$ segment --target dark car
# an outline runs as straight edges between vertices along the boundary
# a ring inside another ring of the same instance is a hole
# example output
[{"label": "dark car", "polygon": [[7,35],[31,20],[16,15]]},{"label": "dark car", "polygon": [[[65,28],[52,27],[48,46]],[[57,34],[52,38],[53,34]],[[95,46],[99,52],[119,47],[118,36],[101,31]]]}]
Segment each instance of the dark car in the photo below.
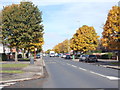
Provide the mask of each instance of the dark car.
[{"label": "dark car", "polygon": [[37,53],[36,58],[40,58],[40,54],[38,54]]},{"label": "dark car", "polygon": [[65,59],[71,59],[71,56],[68,54],[67,53]]},{"label": "dark car", "polygon": [[97,62],[98,60],[97,61],[97,56],[95,55],[90,55],[86,56],[85,62]]}]

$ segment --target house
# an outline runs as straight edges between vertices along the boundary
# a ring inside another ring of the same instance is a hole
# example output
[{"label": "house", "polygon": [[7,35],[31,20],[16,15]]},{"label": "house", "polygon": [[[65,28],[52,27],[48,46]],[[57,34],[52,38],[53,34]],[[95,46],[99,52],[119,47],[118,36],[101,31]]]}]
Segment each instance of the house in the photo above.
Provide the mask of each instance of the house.
[{"label": "house", "polygon": [[3,46],[3,44],[0,44],[0,54],[4,53],[4,50],[6,54],[10,53],[10,48],[6,47],[8,46]]},{"label": "house", "polygon": [[3,48],[3,44],[0,44],[0,53],[1,55],[4,51]]}]

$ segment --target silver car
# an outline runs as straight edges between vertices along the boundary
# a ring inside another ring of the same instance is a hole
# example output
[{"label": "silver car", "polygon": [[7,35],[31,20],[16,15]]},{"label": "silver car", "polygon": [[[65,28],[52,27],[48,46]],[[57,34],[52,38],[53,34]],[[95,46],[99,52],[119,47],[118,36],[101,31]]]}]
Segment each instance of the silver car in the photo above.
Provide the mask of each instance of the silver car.
[{"label": "silver car", "polygon": [[97,61],[97,56],[95,55],[88,55],[85,60],[85,62],[97,62],[98,60]]},{"label": "silver car", "polygon": [[88,55],[80,55],[79,61],[85,61],[87,59]]}]

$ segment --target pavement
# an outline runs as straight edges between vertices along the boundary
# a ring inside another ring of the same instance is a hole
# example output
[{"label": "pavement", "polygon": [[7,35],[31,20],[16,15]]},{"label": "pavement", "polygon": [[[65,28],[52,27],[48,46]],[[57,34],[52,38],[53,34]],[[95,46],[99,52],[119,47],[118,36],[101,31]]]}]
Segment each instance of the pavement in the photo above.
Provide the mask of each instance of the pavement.
[{"label": "pavement", "polygon": [[[120,65],[118,64],[119,65],[115,64],[111,64],[114,63],[118,62],[118,60],[105,59],[98,59],[98,62],[93,63],[95,62],[89,63],[90,64],[94,64],[92,65],[100,66],[104,67],[109,68],[120,70]],[[72,61],[76,61],[79,62],[79,59],[75,59]]]},{"label": "pavement", "polygon": [[45,65],[43,60],[41,59],[35,59],[37,60],[33,63],[35,64],[29,64],[31,63],[29,62],[18,62],[20,61],[16,62],[0,62],[1,64],[8,63],[28,63],[29,65],[26,67],[20,69],[23,71],[24,71],[24,73],[14,74],[2,74],[1,72],[0,76],[2,77],[2,80],[0,80],[0,85],[4,85],[6,83],[16,82],[21,81],[29,80],[36,79],[44,77],[44,70],[43,69]]}]

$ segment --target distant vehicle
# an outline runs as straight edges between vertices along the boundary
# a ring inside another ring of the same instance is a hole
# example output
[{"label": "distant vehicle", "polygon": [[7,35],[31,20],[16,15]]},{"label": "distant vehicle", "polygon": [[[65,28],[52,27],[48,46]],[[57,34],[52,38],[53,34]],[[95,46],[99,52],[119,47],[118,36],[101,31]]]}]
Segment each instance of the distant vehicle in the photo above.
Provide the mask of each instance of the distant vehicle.
[{"label": "distant vehicle", "polygon": [[55,57],[58,57],[58,53],[55,53]]},{"label": "distant vehicle", "polygon": [[63,54],[61,52],[60,56],[62,59]]},{"label": "distant vehicle", "polygon": [[40,54],[38,54],[37,53],[36,58],[40,58]]},{"label": "distant vehicle", "polygon": [[65,58],[66,56],[66,54],[64,54],[60,57]]},{"label": "distant vehicle", "polygon": [[56,53],[58,54],[54,55],[57,57],[61,57],[61,54]]},{"label": "distant vehicle", "polygon": [[58,54],[57,57],[61,57],[62,54]]},{"label": "distant vehicle", "polygon": [[49,57],[54,57],[55,56],[55,52],[54,51],[50,51],[49,55],[51,56]]},{"label": "distant vehicle", "polygon": [[88,55],[80,55],[79,61],[85,61],[85,60],[87,56]]},{"label": "distant vehicle", "polygon": [[71,56],[68,54],[67,53],[65,59],[71,59]]},{"label": "distant vehicle", "polygon": [[88,55],[80,55],[79,61],[85,61],[87,59]]},{"label": "distant vehicle", "polygon": [[43,55],[44,56],[46,56],[45,52]]},{"label": "distant vehicle", "polygon": [[95,55],[88,55],[85,60],[85,62],[97,62],[98,60],[97,61],[97,56]]}]

